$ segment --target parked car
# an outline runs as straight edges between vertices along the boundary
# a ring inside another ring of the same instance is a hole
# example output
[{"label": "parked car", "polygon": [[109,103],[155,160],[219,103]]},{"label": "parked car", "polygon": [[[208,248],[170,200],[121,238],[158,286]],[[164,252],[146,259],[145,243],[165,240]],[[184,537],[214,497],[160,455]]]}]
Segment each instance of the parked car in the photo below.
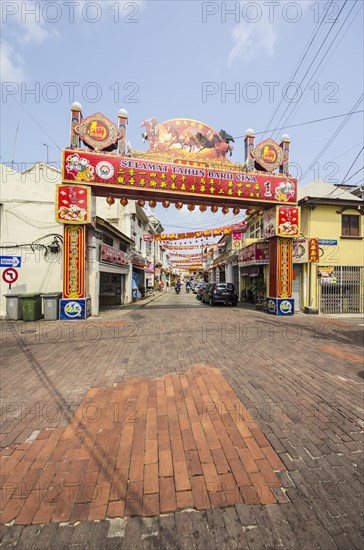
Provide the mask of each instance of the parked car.
[{"label": "parked car", "polygon": [[206,283],[200,283],[197,288],[196,293],[196,298],[201,301],[203,293],[206,287]]},{"label": "parked car", "polygon": [[193,293],[197,294],[198,289],[201,287],[202,283],[200,282],[196,282],[192,287]]},{"label": "parked car", "polygon": [[203,287],[200,291],[200,298],[202,302],[208,302],[207,294],[210,288],[214,283],[208,283],[203,286]]},{"label": "parked car", "polygon": [[229,304],[236,307],[238,299],[235,289],[234,285],[231,283],[212,283],[207,285],[203,293],[202,298],[202,302],[208,303],[212,306],[218,303]]}]

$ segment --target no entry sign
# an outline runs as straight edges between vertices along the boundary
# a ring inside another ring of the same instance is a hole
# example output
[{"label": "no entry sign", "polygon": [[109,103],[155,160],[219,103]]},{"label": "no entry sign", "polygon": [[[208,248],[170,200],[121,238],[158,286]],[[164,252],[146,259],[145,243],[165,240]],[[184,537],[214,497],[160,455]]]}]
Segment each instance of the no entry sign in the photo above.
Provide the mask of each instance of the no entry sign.
[{"label": "no entry sign", "polygon": [[8,268],[3,271],[2,277],[5,282],[11,284],[15,282],[18,278],[18,272],[16,269],[12,268]]}]

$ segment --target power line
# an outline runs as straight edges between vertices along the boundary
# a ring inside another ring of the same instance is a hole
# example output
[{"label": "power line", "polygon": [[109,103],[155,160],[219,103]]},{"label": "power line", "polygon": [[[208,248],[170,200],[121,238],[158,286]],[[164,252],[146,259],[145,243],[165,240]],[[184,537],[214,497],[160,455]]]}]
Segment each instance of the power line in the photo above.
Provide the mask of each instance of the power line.
[{"label": "power line", "polygon": [[345,182],[348,175],[350,173],[351,169],[354,165],[357,159],[358,159],[364,148],[364,146],[363,146],[356,157],[355,157],[354,161],[353,161],[344,177],[342,183],[344,183]]},{"label": "power line", "polygon": [[[298,89],[301,89],[302,84],[310,70],[316,59],[320,53],[325,43],[334,27],[336,19],[331,25],[319,47],[318,47],[315,55],[309,66],[301,80],[298,86]],[[287,112],[290,108],[293,102],[289,102],[277,123],[278,125],[284,117]],[[339,12],[338,17],[339,17],[345,6],[348,0],[345,1]],[[302,94],[301,96],[295,105],[296,106],[302,98]],[[312,81],[312,77],[310,77],[308,84]],[[285,123],[288,121],[286,119]]]},{"label": "power line", "polygon": [[[337,136],[341,131],[350,118],[352,114],[363,99],[363,94],[362,94],[357,101],[353,107],[351,111],[340,125],[335,132],[331,137],[323,148],[313,161],[311,162],[309,166],[310,166],[319,160],[319,159],[324,153],[328,148]],[[308,172],[310,168],[308,168],[303,174],[300,179],[301,180],[305,177]]]},{"label": "power line", "polygon": [[[326,13],[324,13],[319,25],[315,32],[314,32],[304,53],[297,65],[293,75],[290,77],[289,81],[292,82],[296,75],[306,56],[317,35],[326,16]],[[279,103],[269,121],[267,125],[267,128],[273,122],[274,118],[280,107],[283,101],[283,94],[282,96]],[[266,128],[266,130],[262,133],[264,134],[271,131]],[[331,0],[330,4],[329,8],[330,7],[333,1],[334,0]]]},{"label": "power line", "polygon": [[61,148],[48,133],[38,122],[38,121],[34,119],[34,118],[21,103],[18,102],[14,96],[15,95],[11,95],[12,99],[15,101],[18,106],[22,108],[25,112],[31,119],[47,136],[58,149],[62,152],[62,150]]},{"label": "power line", "polygon": [[[364,111],[364,110],[357,110],[352,112],[340,114],[313,120],[299,123],[291,125],[280,127],[282,128],[277,128],[274,130],[267,130],[268,133],[269,132],[277,130],[285,130],[290,128],[302,126],[324,121],[338,118],[346,116],[349,114],[353,115],[354,114],[363,113]],[[259,132],[254,132],[254,135],[257,135],[264,134],[267,131],[261,131]],[[237,139],[245,138],[245,135],[241,136],[234,137],[235,141]]]},{"label": "power line", "polygon": [[[361,4],[359,7],[357,14],[354,14],[354,15],[351,22],[350,22],[341,38],[332,51],[331,54],[324,65],[321,69],[321,71],[317,74],[316,78],[319,78],[339,46],[349,30],[353,22],[355,21],[356,17],[362,9],[363,5]],[[298,111],[300,107],[301,107],[303,103],[301,102],[300,104],[296,104],[291,114],[291,116],[293,115],[294,111]],[[315,71],[311,78],[312,79],[316,74],[316,73],[319,68],[319,66],[318,66]],[[330,45],[328,52],[332,49]],[[324,59],[323,57],[322,62]],[[305,91],[307,88],[306,86]],[[325,56],[326,58],[326,53]]]},{"label": "power line", "polygon": [[[361,171],[364,169],[364,166],[362,167],[358,170],[351,176],[349,176],[351,177],[347,179],[346,182],[349,181]],[[342,183],[344,183],[343,181]]]},{"label": "power line", "polygon": [[[305,87],[299,100],[294,105],[291,111],[285,119],[284,124],[289,120],[300,103],[307,89],[311,83],[313,79],[332,47],[335,41],[341,32],[345,24],[356,5],[358,0],[356,0],[338,31],[331,42],[323,56],[319,62],[314,72],[309,79]],[[316,58],[320,52],[321,48],[328,37],[335,23],[335,20],[332,26],[329,31],[324,41],[321,45],[319,50],[310,65],[301,81],[299,85],[299,90],[308,73]],[[290,108],[292,104],[290,102],[287,106],[283,114],[278,123],[281,121],[285,114]],[[346,3],[346,1],[340,11],[337,17],[339,17]]]}]

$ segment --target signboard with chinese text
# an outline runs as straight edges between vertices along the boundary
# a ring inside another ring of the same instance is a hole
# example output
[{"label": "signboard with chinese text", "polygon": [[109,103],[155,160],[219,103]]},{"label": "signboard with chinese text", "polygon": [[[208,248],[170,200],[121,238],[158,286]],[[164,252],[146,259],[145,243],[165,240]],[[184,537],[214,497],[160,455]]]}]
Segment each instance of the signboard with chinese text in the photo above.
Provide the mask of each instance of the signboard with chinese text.
[{"label": "signboard with chinese text", "polygon": [[167,196],[173,200],[200,198],[219,198],[222,203],[229,200],[235,204],[239,202],[250,203],[290,203],[295,204],[297,199],[297,180],[278,174],[263,174],[259,172],[246,173],[242,171],[219,170],[207,167],[197,167],[185,165],[138,159],[103,153],[86,152],[79,150],[63,150],[62,177],[64,182],[70,183],[83,181],[98,188],[98,194],[104,186],[108,192],[123,194],[123,190],[133,191],[137,197],[143,191],[147,195],[162,199]]},{"label": "signboard with chinese text", "polygon": [[315,238],[312,238],[308,239],[308,262],[311,263],[315,263],[319,261],[319,240]]},{"label": "signboard with chinese text", "polygon": [[283,237],[295,237],[299,236],[300,232],[300,207],[280,206],[276,206],[277,216],[277,223],[276,234]]},{"label": "signboard with chinese text", "polygon": [[319,261],[319,247],[317,238],[308,239],[302,238],[294,238],[293,241],[293,248],[292,253],[293,263],[296,264],[313,263]]},{"label": "signboard with chinese text", "polygon": [[122,131],[111,121],[101,113],[96,113],[85,118],[78,124],[74,125],[74,131],[79,137],[83,141],[88,145],[97,151],[102,150],[117,142],[123,135]]},{"label": "signboard with chinese text", "polygon": [[277,298],[290,298],[292,294],[292,249],[288,239],[284,238],[278,238],[278,274],[277,279],[278,285]]},{"label": "signboard with chinese text", "polygon": [[245,265],[264,264],[269,264],[269,240],[265,241],[259,241],[251,244],[243,248],[243,249],[239,255],[239,259],[240,265],[247,266]]},{"label": "signboard with chinese text", "polygon": [[290,237],[298,237],[300,233],[300,208],[296,206],[276,206],[263,212],[263,237],[267,238],[275,236]]},{"label": "signboard with chinese text", "polygon": [[69,224],[86,224],[91,222],[91,190],[89,186],[75,185],[67,185],[61,184],[56,186],[56,221],[59,222]]},{"label": "signboard with chinese text", "polygon": [[63,297],[75,299],[78,298],[85,298],[85,226],[78,226],[66,225],[64,231],[64,274]]},{"label": "signboard with chinese text", "polygon": [[115,263],[120,265],[127,266],[130,264],[130,259],[128,255],[123,251],[117,249],[104,243],[101,246],[101,261]]},{"label": "signboard with chinese text", "polygon": [[287,156],[281,147],[270,138],[269,138],[259,144],[252,150],[250,154],[261,167],[268,172],[272,172],[287,160]]}]

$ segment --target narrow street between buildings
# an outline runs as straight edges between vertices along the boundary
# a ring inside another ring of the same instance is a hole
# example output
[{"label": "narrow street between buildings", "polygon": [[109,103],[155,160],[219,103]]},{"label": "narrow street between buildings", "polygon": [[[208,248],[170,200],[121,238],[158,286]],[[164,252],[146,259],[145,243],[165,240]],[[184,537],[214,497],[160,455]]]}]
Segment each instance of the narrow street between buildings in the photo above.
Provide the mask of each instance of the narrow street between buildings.
[{"label": "narrow street between buildings", "polygon": [[363,457],[363,320],[298,314],[293,317],[274,317],[244,306],[204,305],[183,288],[178,296],[172,288],[141,306],[104,311],[100,317],[81,321],[1,322],[2,359],[1,470],[2,481],[0,547],[45,548],[201,549],[232,549],[295,548],[347,549],[363,547],[362,499]]}]

